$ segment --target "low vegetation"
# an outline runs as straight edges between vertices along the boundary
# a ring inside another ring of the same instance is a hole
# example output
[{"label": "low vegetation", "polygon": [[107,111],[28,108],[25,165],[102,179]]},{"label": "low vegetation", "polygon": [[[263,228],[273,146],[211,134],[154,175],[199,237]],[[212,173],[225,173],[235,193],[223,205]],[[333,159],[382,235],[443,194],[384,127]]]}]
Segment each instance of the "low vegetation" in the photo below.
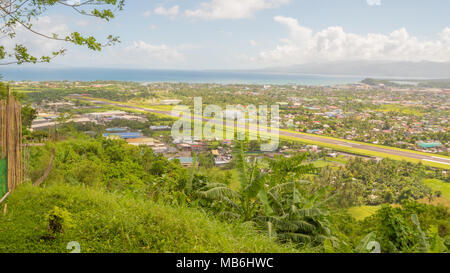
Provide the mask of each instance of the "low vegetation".
[{"label": "low vegetation", "polygon": [[193,208],[174,207],[141,199],[136,199],[119,194],[103,192],[92,188],[80,185],[76,186],[61,184],[40,188],[24,185],[8,199],[7,213],[0,215],[0,252],[7,252],[68,253],[66,247],[69,242],[76,241],[80,244],[82,253],[117,252],[187,252],[192,253],[215,252],[291,252],[296,250],[288,245],[280,245],[267,237],[257,233],[253,227],[247,225],[226,223]]}]

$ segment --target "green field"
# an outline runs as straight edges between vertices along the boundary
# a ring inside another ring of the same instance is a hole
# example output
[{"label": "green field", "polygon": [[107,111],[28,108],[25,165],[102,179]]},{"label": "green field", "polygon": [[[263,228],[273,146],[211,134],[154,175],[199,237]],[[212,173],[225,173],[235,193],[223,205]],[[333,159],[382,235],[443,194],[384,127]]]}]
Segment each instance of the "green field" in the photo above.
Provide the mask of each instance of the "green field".
[{"label": "green field", "polygon": [[331,165],[333,165],[333,163],[326,160],[319,160],[311,162],[312,165],[317,168],[321,168]]},{"label": "green field", "polygon": [[376,109],[376,111],[387,112],[394,112],[408,115],[412,115],[422,117],[426,113],[425,109],[416,107],[411,107],[399,105],[391,104],[385,104],[387,105],[383,105],[378,109]]},{"label": "green field", "polygon": [[432,189],[434,191],[439,191],[442,193],[442,197],[447,199],[450,200],[450,183],[447,183],[438,179],[427,179],[423,181],[425,185],[426,185]]},{"label": "green field", "polygon": [[358,220],[362,220],[374,214],[379,208],[380,210],[380,206],[361,206],[359,207],[353,207],[348,209],[348,213],[356,219]]}]

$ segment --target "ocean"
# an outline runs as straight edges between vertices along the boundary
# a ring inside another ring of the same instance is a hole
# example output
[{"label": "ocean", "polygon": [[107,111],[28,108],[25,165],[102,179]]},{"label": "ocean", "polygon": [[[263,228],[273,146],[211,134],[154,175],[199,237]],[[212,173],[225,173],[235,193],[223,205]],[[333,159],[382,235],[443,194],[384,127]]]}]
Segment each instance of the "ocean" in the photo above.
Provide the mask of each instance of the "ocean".
[{"label": "ocean", "polygon": [[356,83],[362,81],[363,77],[314,75],[300,74],[284,74],[253,72],[229,71],[160,70],[126,69],[82,68],[65,68],[59,69],[24,67],[11,67],[0,67],[0,73],[3,81],[61,81],[65,80],[72,81],[105,81],[109,80],[141,82],[159,82],[182,83],[206,83],[229,84],[263,84],[286,85],[294,84],[299,85],[324,86],[330,85]]}]

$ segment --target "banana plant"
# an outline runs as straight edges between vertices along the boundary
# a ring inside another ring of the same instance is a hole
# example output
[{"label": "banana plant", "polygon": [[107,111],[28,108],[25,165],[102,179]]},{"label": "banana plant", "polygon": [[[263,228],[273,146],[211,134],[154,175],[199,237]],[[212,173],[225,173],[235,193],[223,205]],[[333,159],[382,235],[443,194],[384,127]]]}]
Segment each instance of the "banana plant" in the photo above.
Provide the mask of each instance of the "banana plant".
[{"label": "banana plant", "polygon": [[212,183],[205,186],[202,191],[198,192],[199,196],[209,200],[213,200],[224,203],[228,209],[221,213],[225,215],[246,222],[253,220],[259,208],[261,203],[260,201],[266,197],[264,192],[265,174],[261,173],[256,160],[249,164],[246,160],[244,150],[244,144],[241,140],[234,148],[234,158],[238,172],[240,185],[240,189],[236,191],[232,189],[227,185],[219,183]]},{"label": "banana plant", "polygon": [[328,239],[332,239],[328,219],[329,212],[323,207],[327,199],[324,197],[327,191],[326,187],[313,193],[301,193],[298,189],[309,183],[309,181],[296,181],[278,185],[268,189],[267,193],[269,205],[271,207],[272,213],[258,218],[259,222],[265,224],[272,226],[272,233],[275,233],[278,238],[284,241],[292,241],[302,243],[309,243],[322,242]]},{"label": "banana plant", "polygon": [[331,236],[330,225],[328,221],[328,212],[325,205],[329,198],[326,197],[328,193],[328,188],[324,188],[314,191],[308,190],[309,181],[303,180],[304,175],[315,174],[317,170],[310,164],[305,164],[306,158],[306,154],[302,154],[289,158],[280,157],[270,162],[271,174],[268,185],[260,195],[266,198],[260,198],[266,215],[258,217],[258,222],[271,228],[270,236],[274,234],[280,239],[284,241],[291,241],[305,243],[310,243],[323,242],[327,239],[335,241],[335,238]]}]

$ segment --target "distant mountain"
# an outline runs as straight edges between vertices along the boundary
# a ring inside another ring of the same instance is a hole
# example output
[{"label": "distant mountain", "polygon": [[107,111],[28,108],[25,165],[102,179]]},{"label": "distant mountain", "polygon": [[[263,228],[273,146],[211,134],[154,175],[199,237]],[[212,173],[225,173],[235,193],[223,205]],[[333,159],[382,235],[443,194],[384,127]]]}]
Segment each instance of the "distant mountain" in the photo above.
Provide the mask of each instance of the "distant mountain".
[{"label": "distant mountain", "polygon": [[284,67],[276,67],[263,69],[264,72],[283,73],[292,73],[311,74],[330,75],[355,76],[368,77],[401,78],[439,79],[450,79],[450,62],[441,63],[435,62],[409,62],[357,61],[353,61],[349,62],[314,63]]}]

